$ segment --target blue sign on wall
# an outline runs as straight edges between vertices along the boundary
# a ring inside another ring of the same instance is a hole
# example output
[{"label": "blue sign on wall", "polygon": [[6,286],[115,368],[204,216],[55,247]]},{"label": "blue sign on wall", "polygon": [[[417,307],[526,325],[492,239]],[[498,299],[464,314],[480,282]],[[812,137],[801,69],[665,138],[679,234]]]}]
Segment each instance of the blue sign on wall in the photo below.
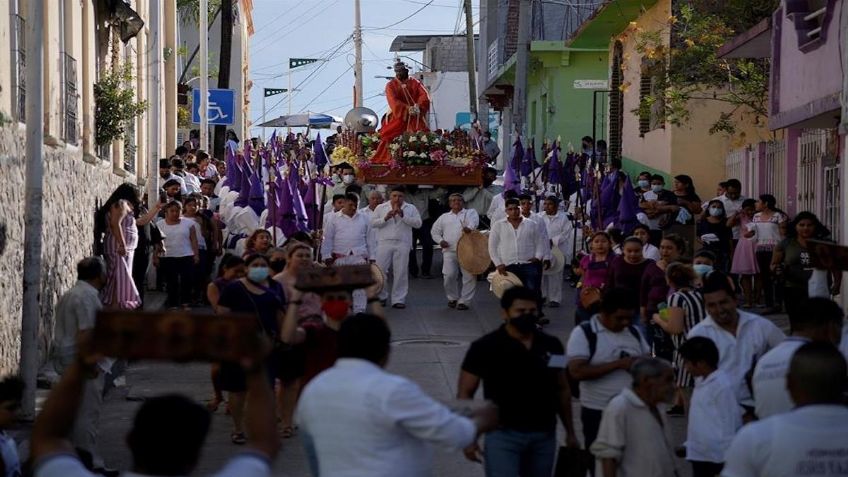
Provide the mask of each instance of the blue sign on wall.
[{"label": "blue sign on wall", "polygon": [[[471,112],[457,112],[455,121],[457,126],[463,130],[470,131],[471,127]],[[497,141],[499,121],[499,114],[495,112],[489,112],[489,130],[496,141]]]},{"label": "blue sign on wall", "polygon": [[[235,91],[231,89],[208,89],[208,96],[207,104],[208,122],[209,125],[230,125],[234,124],[235,114]],[[200,96],[200,89],[196,87],[193,91],[192,116],[192,122],[198,125],[201,121],[200,110],[201,105]]]}]

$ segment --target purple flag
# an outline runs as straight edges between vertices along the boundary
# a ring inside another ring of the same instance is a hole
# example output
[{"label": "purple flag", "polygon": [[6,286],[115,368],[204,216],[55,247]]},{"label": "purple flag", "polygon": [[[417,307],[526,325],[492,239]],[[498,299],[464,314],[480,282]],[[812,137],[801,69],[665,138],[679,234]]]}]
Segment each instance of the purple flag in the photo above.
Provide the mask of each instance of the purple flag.
[{"label": "purple flag", "polygon": [[293,161],[290,165],[287,185],[291,188],[293,210],[296,220],[298,230],[306,232],[309,232],[308,222],[308,218],[303,200],[300,194],[300,186],[302,182],[300,176],[297,161]]},{"label": "purple flag", "polygon": [[[562,165],[559,158],[559,147],[556,145],[554,145],[551,157],[548,166],[548,182],[552,184],[560,184],[562,181],[563,172],[562,169]],[[564,196],[567,198],[568,196]]]},{"label": "purple flag", "polygon": [[295,218],[292,193],[288,183],[284,183],[277,191],[278,202],[279,206],[275,212],[275,216],[274,225],[282,230],[283,234],[288,238],[298,231],[297,223]]},{"label": "purple flag", "polygon": [[320,172],[328,162],[327,156],[321,138],[320,132],[319,132],[313,144],[313,151],[314,161]]},{"label": "purple flag", "polygon": [[316,230],[317,226],[318,206],[316,196],[316,184],[317,178],[309,181],[308,187],[303,199],[308,221],[307,221],[308,230]]},{"label": "purple flag", "polygon": [[618,209],[621,198],[619,191],[619,172],[616,171],[605,176],[601,184],[601,205],[602,227],[606,227],[610,224],[615,222],[618,216]]},{"label": "purple flag", "polygon": [[266,207],[264,195],[264,188],[261,177],[258,170],[254,170],[250,178],[250,191],[248,204],[259,217]]},{"label": "purple flag", "polygon": [[248,201],[250,197],[250,176],[249,165],[244,161],[242,156],[238,156],[234,162],[236,167],[233,169],[237,171],[238,185],[238,189],[236,189],[239,194],[233,205],[240,207],[245,207],[248,205]]},{"label": "purple flag", "polygon": [[533,172],[537,165],[534,148],[531,143],[526,149],[526,152],[522,155],[519,167],[520,177],[529,177]]},{"label": "purple flag", "polygon": [[512,190],[520,194],[521,183],[516,173],[524,155],[524,150],[520,138],[518,138],[514,144],[512,158],[507,164],[504,172],[503,181],[504,191]]},{"label": "purple flag", "polygon": [[631,235],[635,227],[639,222],[636,215],[639,211],[638,198],[628,177],[626,175],[622,192],[622,196],[619,203],[617,227],[621,229],[625,237]]},{"label": "purple flag", "polygon": [[576,162],[575,153],[571,152],[567,154],[563,170],[562,182],[563,194],[565,198],[570,198],[572,194],[577,191],[577,181],[575,173]]}]

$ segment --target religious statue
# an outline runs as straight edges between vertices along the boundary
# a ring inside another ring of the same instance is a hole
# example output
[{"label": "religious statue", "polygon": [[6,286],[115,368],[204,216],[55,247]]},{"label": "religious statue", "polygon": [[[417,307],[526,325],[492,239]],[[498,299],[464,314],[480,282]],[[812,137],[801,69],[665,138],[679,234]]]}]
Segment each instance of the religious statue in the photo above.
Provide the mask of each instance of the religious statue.
[{"label": "religious statue", "polygon": [[394,66],[396,77],[387,83],[385,90],[390,112],[384,120],[379,131],[380,135],[380,143],[373,159],[377,163],[388,163],[390,159],[390,151],[388,147],[394,139],[406,132],[428,131],[428,114],[430,106],[430,99],[427,90],[417,79],[409,77],[409,70],[405,64],[399,61]]}]

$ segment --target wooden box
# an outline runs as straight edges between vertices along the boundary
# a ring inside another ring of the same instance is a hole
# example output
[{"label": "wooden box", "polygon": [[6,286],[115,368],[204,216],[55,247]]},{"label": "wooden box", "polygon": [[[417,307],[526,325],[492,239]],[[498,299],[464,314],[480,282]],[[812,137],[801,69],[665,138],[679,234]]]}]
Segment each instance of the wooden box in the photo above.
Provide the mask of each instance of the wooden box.
[{"label": "wooden box", "polygon": [[390,170],[387,166],[379,165],[372,165],[361,173],[366,184],[405,185],[463,186],[478,186],[482,185],[483,166],[468,170],[449,166],[408,166],[401,169]]}]

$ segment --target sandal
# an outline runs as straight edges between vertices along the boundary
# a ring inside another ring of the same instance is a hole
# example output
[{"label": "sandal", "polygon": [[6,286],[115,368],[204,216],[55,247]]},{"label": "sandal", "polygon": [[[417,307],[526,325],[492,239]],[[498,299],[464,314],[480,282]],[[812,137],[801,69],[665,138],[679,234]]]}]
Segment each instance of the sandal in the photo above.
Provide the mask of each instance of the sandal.
[{"label": "sandal", "polygon": [[246,438],[245,434],[242,432],[235,432],[231,433],[231,440],[233,444],[238,445],[245,445],[247,441]]},{"label": "sandal", "polygon": [[222,398],[221,398],[216,397],[211,400],[207,402],[206,407],[209,413],[215,413],[218,409],[220,405],[220,404],[224,402]]},{"label": "sandal", "polygon": [[293,437],[295,433],[295,428],[291,426],[287,426],[282,429],[281,433],[281,437],[285,439],[288,439]]}]

